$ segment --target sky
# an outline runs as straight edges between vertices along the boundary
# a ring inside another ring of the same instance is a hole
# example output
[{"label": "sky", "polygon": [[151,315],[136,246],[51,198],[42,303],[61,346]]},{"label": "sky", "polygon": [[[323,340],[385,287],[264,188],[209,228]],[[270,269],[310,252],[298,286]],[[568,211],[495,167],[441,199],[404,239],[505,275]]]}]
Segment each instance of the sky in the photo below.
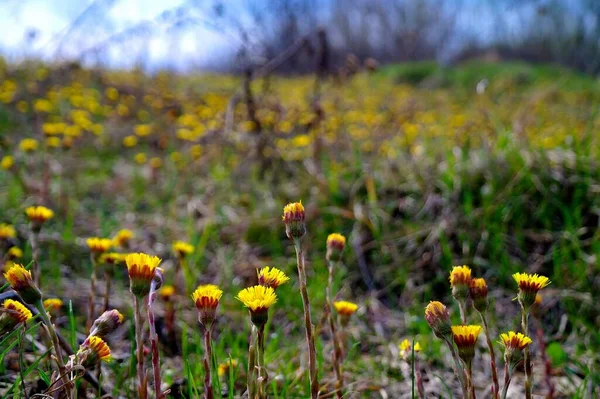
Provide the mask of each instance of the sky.
[{"label": "sky", "polygon": [[[46,60],[53,59],[78,58],[83,54],[87,54],[84,60],[95,61],[99,58],[109,66],[126,68],[140,64],[152,68],[168,67],[182,69],[192,66],[208,65],[231,49],[234,38],[217,31],[209,24],[210,2],[205,2],[209,7],[196,7],[191,15],[199,19],[193,23],[173,25],[172,21],[178,20],[176,13],[163,14],[187,3],[181,0],[0,0],[0,54],[16,61],[26,57],[39,57]],[[105,45],[111,36],[126,31],[133,27],[140,28],[125,40],[113,38],[110,46]],[[36,36],[28,41],[28,34],[35,30]],[[72,24],[79,17],[78,24]]]}]

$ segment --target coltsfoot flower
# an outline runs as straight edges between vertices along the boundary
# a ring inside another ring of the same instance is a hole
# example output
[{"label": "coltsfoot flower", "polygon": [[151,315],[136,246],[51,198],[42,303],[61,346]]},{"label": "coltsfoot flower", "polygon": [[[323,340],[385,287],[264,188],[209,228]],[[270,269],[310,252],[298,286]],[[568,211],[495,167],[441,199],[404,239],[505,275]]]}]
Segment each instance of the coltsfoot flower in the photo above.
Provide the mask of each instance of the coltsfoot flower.
[{"label": "coltsfoot flower", "polygon": [[117,233],[113,239],[114,245],[120,247],[125,247],[134,236],[134,234],[131,230],[127,229],[122,229],[117,232]]},{"label": "coltsfoot flower", "polygon": [[521,333],[515,333],[514,331],[510,331],[506,333],[500,334],[501,341],[499,342],[505,347],[504,357],[506,363],[514,367],[522,360],[523,356],[523,350],[532,343],[532,339]]},{"label": "coltsfoot flower", "polygon": [[8,170],[12,168],[14,164],[14,157],[11,155],[7,155],[2,158],[0,162],[0,167],[5,170]]},{"label": "coltsfoot flower", "polygon": [[425,317],[428,323],[438,338],[448,340],[452,334],[449,312],[446,306],[440,302],[436,301],[431,301],[425,309]]},{"label": "coltsfoot flower", "polygon": [[13,289],[17,292],[26,303],[31,304],[35,304],[42,299],[42,295],[40,291],[33,281],[31,273],[19,264],[14,264],[4,275],[6,279],[11,285]]},{"label": "coltsfoot flower", "polygon": [[205,328],[210,328],[214,321],[215,320],[216,310],[223,293],[216,285],[210,284],[205,285],[201,285],[193,292],[192,297],[199,313],[199,322],[202,323]]},{"label": "coltsfoot flower", "polygon": [[326,259],[329,261],[336,262],[341,260],[343,250],[345,246],[346,242],[346,237],[340,234],[336,233],[332,233],[327,237],[326,246],[327,246]]},{"label": "coltsfoot flower", "polygon": [[160,289],[159,294],[162,300],[166,302],[171,300],[175,294],[175,287],[172,285],[165,285]]},{"label": "coltsfoot flower", "polygon": [[99,262],[104,264],[115,265],[120,263],[124,261],[126,256],[127,255],[113,252],[108,252],[102,254],[99,259]]},{"label": "coltsfoot flower", "polygon": [[246,288],[240,291],[236,299],[240,300],[249,310],[252,323],[260,328],[268,321],[268,309],[277,301],[277,297],[273,288],[258,285],[256,286]]},{"label": "coltsfoot flower", "polygon": [[454,341],[458,348],[459,355],[465,363],[469,363],[474,358],[475,350],[475,346],[478,337],[482,330],[482,327],[478,325],[460,325],[451,327]]},{"label": "coltsfoot flower", "polygon": [[15,237],[16,236],[16,232],[15,228],[11,225],[10,224],[0,223],[0,240],[7,240]]},{"label": "coltsfoot flower", "polygon": [[101,254],[107,252],[113,245],[113,240],[105,238],[91,237],[86,240],[87,246],[93,253],[97,254]]},{"label": "coltsfoot flower", "polygon": [[488,287],[485,279],[481,278],[475,278],[470,281],[469,286],[469,292],[472,299],[474,308],[480,312],[485,312],[488,307]]},{"label": "coltsfoot flower", "polygon": [[219,363],[218,370],[218,376],[221,377],[227,376],[229,374],[229,370],[237,368],[238,363],[238,359],[228,359],[227,361],[220,364]]},{"label": "coltsfoot flower", "polygon": [[299,239],[303,237],[306,232],[305,219],[305,211],[303,206],[301,202],[296,202],[287,204],[284,208],[284,214],[282,218],[286,227],[286,232],[287,236],[291,239]]},{"label": "coltsfoot flower", "polygon": [[54,216],[54,212],[50,209],[46,207],[42,206],[32,206],[25,209],[26,214],[29,219],[34,225],[39,227]]},{"label": "coltsfoot flower", "polygon": [[50,298],[45,300],[44,299],[43,304],[44,308],[48,311],[56,311],[60,310],[63,305],[63,301],[61,299],[57,298]]},{"label": "coltsfoot flower", "polygon": [[126,256],[125,260],[128,270],[130,281],[130,291],[135,295],[139,297],[144,297],[149,293],[151,284],[158,266],[161,261],[158,257],[142,253],[131,253]]},{"label": "coltsfoot flower", "polygon": [[19,144],[19,148],[24,152],[28,153],[37,150],[39,144],[37,140],[31,138],[28,138],[21,140]]},{"label": "coltsfoot flower", "polygon": [[347,326],[349,322],[350,318],[358,309],[358,305],[354,303],[347,301],[335,301],[333,304],[335,310],[340,316],[340,320],[343,327]]},{"label": "coltsfoot flower", "polygon": [[9,261],[10,260],[14,260],[22,258],[23,254],[23,252],[20,248],[16,247],[11,247],[8,251],[7,256]]},{"label": "coltsfoot flower", "polygon": [[452,294],[454,298],[460,301],[464,301],[467,297],[469,293],[469,285],[471,278],[471,270],[468,266],[464,265],[465,266],[454,266],[450,274],[449,278],[452,289]]},{"label": "coltsfoot flower", "polygon": [[111,353],[110,349],[104,340],[97,336],[90,336],[80,347],[77,356],[81,365],[87,369],[93,368],[96,365],[101,361],[108,362],[111,360]]},{"label": "coltsfoot flower", "polygon": [[172,245],[172,249],[175,254],[180,258],[183,258],[193,253],[195,248],[194,247],[194,246],[190,244],[183,241],[175,241]]},{"label": "coltsfoot flower", "polygon": [[278,269],[266,266],[258,271],[258,279],[259,285],[264,286],[270,287],[276,289],[281,285],[289,281],[290,279],[285,273]]},{"label": "coltsfoot flower", "polygon": [[[404,359],[412,355],[412,345],[411,343],[408,339],[404,339],[399,345],[400,352],[400,356]],[[415,352],[419,352],[423,349],[419,343],[420,342],[415,342],[414,349]]]},{"label": "coltsfoot flower", "polygon": [[116,309],[105,311],[102,315],[95,320],[90,330],[90,336],[95,336],[103,338],[114,331],[120,326],[122,325],[124,318],[122,314]]},{"label": "coltsfoot flower", "polygon": [[10,299],[6,299],[2,304],[2,309],[0,309],[0,336],[10,332],[20,323],[24,323],[33,317],[30,310],[20,302]]},{"label": "coltsfoot flower", "polygon": [[540,290],[550,284],[550,281],[547,277],[536,274],[516,273],[512,275],[518,285],[519,291],[517,297],[522,307],[527,310],[535,303],[536,296]]}]

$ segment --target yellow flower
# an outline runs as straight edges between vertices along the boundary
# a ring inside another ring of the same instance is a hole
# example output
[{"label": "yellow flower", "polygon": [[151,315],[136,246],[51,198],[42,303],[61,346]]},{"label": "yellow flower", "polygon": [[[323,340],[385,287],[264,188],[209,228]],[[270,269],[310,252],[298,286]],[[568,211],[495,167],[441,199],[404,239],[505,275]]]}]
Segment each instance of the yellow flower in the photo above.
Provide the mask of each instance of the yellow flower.
[{"label": "yellow flower", "polygon": [[181,241],[175,241],[172,245],[172,249],[175,254],[179,257],[182,258],[194,252],[194,246],[188,243]]},{"label": "yellow flower", "polygon": [[474,355],[474,350],[477,339],[482,330],[482,327],[478,325],[461,325],[457,326],[451,326],[454,341],[458,348],[459,356],[467,363],[473,359]]},{"label": "yellow flower", "polygon": [[[405,358],[406,357],[410,355],[411,355],[412,350],[412,346],[411,342],[406,339],[404,339],[400,344],[399,346],[400,352],[401,357]],[[421,351],[421,345],[417,342],[415,342],[414,349],[415,353]]]},{"label": "yellow flower", "polygon": [[85,240],[88,246],[91,251],[97,254],[103,253],[107,251],[112,247],[113,243],[112,239],[92,237]]},{"label": "yellow flower", "polygon": [[13,167],[14,163],[14,157],[10,155],[5,155],[0,162],[0,167],[5,170],[8,170]]},{"label": "yellow flower", "polygon": [[540,290],[550,284],[550,281],[547,277],[536,274],[516,273],[512,275],[519,287],[518,298],[521,305],[524,309],[529,309],[535,302],[536,296]]},{"label": "yellow flower", "polygon": [[36,223],[40,225],[50,219],[54,216],[54,212],[50,209],[43,206],[33,206],[25,209],[26,214],[31,222]]},{"label": "yellow flower", "polygon": [[422,347],[419,342],[416,342],[414,346],[414,351],[416,352],[420,352],[422,349]]},{"label": "yellow flower", "polygon": [[24,152],[31,152],[35,151],[38,147],[38,141],[34,139],[28,138],[20,141],[19,146],[20,150]]},{"label": "yellow flower", "polygon": [[114,101],[118,100],[119,96],[119,93],[117,89],[113,87],[109,87],[105,89],[105,94],[108,99],[114,102]]},{"label": "yellow flower", "polygon": [[454,266],[450,274],[449,278],[452,289],[452,294],[456,299],[460,301],[464,301],[467,297],[469,292],[469,285],[471,278],[471,269],[467,266]]},{"label": "yellow flower", "polygon": [[160,258],[142,253],[132,253],[127,255],[125,259],[127,266],[130,279],[130,289],[133,294],[139,297],[142,297],[148,294],[150,290],[150,285],[155,275],[155,272],[161,260]]},{"label": "yellow flower", "polygon": [[337,301],[333,303],[335,310],[341,315],[346,316],[350,316],[356,312],[358,308],[358,305],[354,303],[346,301]]},{"label": "yellow flower", "polygon": [[161,297],[164,301],[168,301],[174,296],[175,292],[175,287],[172,285],[166,285],[161,288],[159,293]]},{"label": "yellow flower", "polygon": [[346,237],[340,234],[336,233],[331,233],[327,238],[326,245],[327,249],[326,260],[335,262],[341,260],[341,255],[346,243]]},{"label": "yellow flower", "polygon": [[218,305],[221,297],[223,293],[216,285],[209,284],[197,286],[197,289],[193,292],[192,297],[196,306],[199,311],[207,309],[215,309]]},{"label": "yellow flower", "polygon": [[45,309],[49,310],[53,310],[55,311],[60,310],[60,309],[63,305],[63,301],[57,298],[51,298],[44,300],[43,304]]},{"label": "yellow flower", "polygon": [[487,296],[488,294],[488,287],[485,279],[481,278],[473,278],[469,284],[469,292],[472,299],[474,308],[480,312],[487,310],[488,304]]},{"label": "yellow flower", "polygon": [[443,339],[448,339],[452,332],[451,328],[449,312],[445,305],[440,302],[436,301],[430,301],[425,310],[425,318],[437,337]]},{"label": "yellow flower", "polygon": [[18,323],[25,322],[32,318],[32,314],[30,310],[20,302],[15,300],[10,299],[6,299],[2,304],[2,308],[11,311],[9,312],[1,312],[8,315]]},{"label": "yellow flower", "polygon": [[298,239],[303,237],[306,232],[305,221],[305,210],[301,202],[296,202],[287,204],[284,208],[284,214],[282,218],[286,227],[286,232],[287,236],[291,239]]},{"label": "yellow flower", "polygon": [[277,301],[277,297],[273,288],[257,285],[258,286],[249,287],[241,290],[236,298],[242,302],[249,310],[252,323],[256,326],[260,328],[266,324],[268,317],[268,309]]},{"label": "yellow flower", "polygon": [[163,163],[162,159],[159,157],[154,157],[150,159],[150,166],[155,169],[157,169],[161,167]]},{"label": "yellow flower", "polygon": [[19,264],[13,264],[13,266],[3,275],[10,284],[14,290],[18,292],[25,302],[30,304],[34,304],[39,301],[42,297],[41,293],[33,282],[31,273]]},{"label": "yellow flower", "polygon": [[232,368],[234,369],[237,367],[238,363],[237,359],[228,359],[227,361],[220,364],[219,363],[218,370],[218,375],[219,377],[223,377],[229,374],[229,370]]},{"label": "yellow flower", "polygon": [[61,146],[62,142],[60,138],[58,137],[50,137],[46,139],[46,145],[51,148],[57,148]]},{"label": "yellow flower", "polygon": [[111,252],[109,253],[104,253],[100,256],[99,261],[101,263],[114,264],[112,265],[117,264],[125,260],[125,254],[115,253],[116,252]]},{"label": "yellow flower", "polygon": [[258,272],[258,280],[260,285],[270,287],[274,289],[278,288],[282,284],[286,283],[290,280],[285,273],[280,270],[276,268],[272,268],[267,265]]},{"label": "yellow flower", "polygon": [[118,231],[116,235],[113,239],[114,243],[114,245],[123,247],[124,246],[128,243],[131,238],[133,238],[134,234],[131,230],[126,229],[122,229]]},{"label": "yellow flower", "polygon": [[4,240],[8,239],[13,238],[16,236],[16,232],[15,228],[11,225],[2,223],[0,223],[0,239],[4,239]]},{"label": "yellow flower", "polygon": [[132,135],[128,135],[130,136],[126,136],[123,140],[123,146],[128,147],[128,148],[133,147],[137,145],[138,141],[137,137]]},{"label": "yellow flower", "polygon": [[137,153],[134,157],[135,162],[141,165],[145,164],[147,161],[147,157],[145,153]]},{"label": "yellow flower", "polygon": [[509,331],[508,333],[504,333],[500,334],[501,342],[506,348],[509,348],[522,350],[533,342],[530,338],[521,333],[516,333],[513,331]]},{"label": "yellow flower", "polygon": [[134,127],[134,131],[137,136],[144,137],[150,135],[152,132],[152,126],[148,124],[139,124]]},{"label": "yellow flower", "polygon": [[411,347],[411,343],[406,339],[404,339],[400,344],[399,346],[400,350],[404,352],[408,352],[409,351]]},{"label": "yellow flower", "polygon": [[81,364],[86,368],[91,368],[101,361],[108,362],[111,360],[111,350],[103,339],[95,335],[89,337],[81,346],[78,353],[78,358],[80,358]]},{"label": "yellow flower", "polygon": [[23,256],[23,252],[20,248],[16,247],[11,247],[8,251],[7,255],[10,260],[13,260],[21,258]]}]

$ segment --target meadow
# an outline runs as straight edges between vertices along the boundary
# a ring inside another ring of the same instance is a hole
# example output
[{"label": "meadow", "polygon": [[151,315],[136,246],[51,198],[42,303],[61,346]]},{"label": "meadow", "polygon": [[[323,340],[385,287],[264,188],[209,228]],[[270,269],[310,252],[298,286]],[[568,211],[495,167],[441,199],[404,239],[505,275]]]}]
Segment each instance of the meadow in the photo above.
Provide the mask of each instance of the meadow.
[{"label": "meadow", "polygon": [[[528,320],[533,362],[533,397],[594,398],[600,395],[600,300],[600,169],[597,161],[600,150],[600,85],[595,79],[556,67],[511,63],[485,64],[473,62],[446,69],[430,63],[399,64],[332,78],[269,76],[248,82],[237,76],[86,69],[78,65],[51,66],[32,62],[15,65],[0,62],[0,261],[5,272],[18,263],[30,270],[45,299],[60,299],[45,305],[58,333],[75,353],[85,348],[90,325],[104,308],[117,309],[124,317],[106,337],[111,359],[99,366],[82,363],[71,372],[71,397],[139,397],[137,358],[146,358],[149,397],[154,397],[151,334],[156,334],[163,391],[169,389],[168,398],[205,398],[205,325],[212,328],[211,379],[214,397],[242,398],[248,387],[249,336],[257,336],[239,291],[259,283],[256,271],[268,265],[279,269],[291,279],[276,289],[277,303],[269,304],[264,334],[264,359],[256,358],[269,375],[258,396],[277,398],[311,398],[301,279],[297,272],[296,243],[286,236],[288,204],[300,201],[307,231],[302,240],[321,397],[378,398],[461,397],[461,378],[454,372],[452,351],[432,328],[424,310],[430,301],[444,302],[454,323],[482,324],[477,311],[456,298],[455,283],[447,281],[455,265],[466,265],[487,283],[489,332],[502,380],[504,363],[499,334],[521,329],[521,294],[513,273],[536,273],[550,278]],[[63,379],[51,358],[52,334],[44,328],[43,306],[29,320],[0,335],[0,396],[8,398],[59,397]],[[162,288],[152,285],[155,333],[136,328],[136,308],[123,253],[146,253],[160,257]],[[475,347],[472,382],[480,398],[492,397],[489,349],[482,333]],[[214,319],[201,323],[191,295],[199,284],[216,284],[222,291]],[[328,236],[340,232],[347,240],[329,284]],[[329,317],[328,285],[334,300],[358,304],[352,316]],[[523,365],[517,364],[507,397],[525,398]],[[24,211],[39,204],[53,210],[53,216],[40,223]],[[343,385],[337,386],[332,351],[343,364]],[[0,294],[0,299],[17,298],[8,279]],[[94,273],[93,312],[89,318],[90,279]]]}]

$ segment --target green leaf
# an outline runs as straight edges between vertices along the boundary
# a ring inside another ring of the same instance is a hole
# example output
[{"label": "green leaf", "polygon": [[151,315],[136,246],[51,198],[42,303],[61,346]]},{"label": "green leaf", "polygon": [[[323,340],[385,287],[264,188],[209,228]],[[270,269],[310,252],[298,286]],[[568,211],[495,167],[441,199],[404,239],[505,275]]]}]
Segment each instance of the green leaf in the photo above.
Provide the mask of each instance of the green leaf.
[{"label": "green leaf", "polygon": [[553,366],[559,366],[565,364],[568,360],[568,356],[560,343],[556,342],[552,342],[547,346],[546,350],[549,357]]}]

